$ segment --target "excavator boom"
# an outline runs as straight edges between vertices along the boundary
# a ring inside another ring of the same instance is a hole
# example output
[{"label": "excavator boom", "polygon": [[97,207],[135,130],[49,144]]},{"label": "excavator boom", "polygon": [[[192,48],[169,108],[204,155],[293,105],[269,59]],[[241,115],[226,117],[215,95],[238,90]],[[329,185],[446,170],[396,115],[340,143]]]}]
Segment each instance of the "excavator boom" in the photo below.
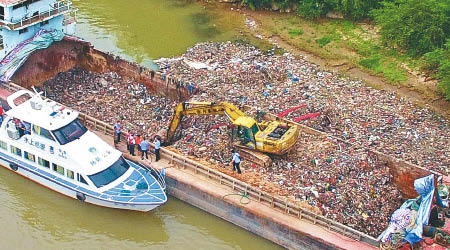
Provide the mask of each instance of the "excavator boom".
[{"label": "excavator boom", "polygon": [[184,102],[178,104],[176,108],[175,113],[170,124],[168,129],[166,141],[170,143],[173,141],[175,133],[183,117],[187,115],[209,115],[224,114],[233,122],[240,117],[246,117],[245,113],[244,113],[231,103],[223,102],[219,103],[207,102]]}]

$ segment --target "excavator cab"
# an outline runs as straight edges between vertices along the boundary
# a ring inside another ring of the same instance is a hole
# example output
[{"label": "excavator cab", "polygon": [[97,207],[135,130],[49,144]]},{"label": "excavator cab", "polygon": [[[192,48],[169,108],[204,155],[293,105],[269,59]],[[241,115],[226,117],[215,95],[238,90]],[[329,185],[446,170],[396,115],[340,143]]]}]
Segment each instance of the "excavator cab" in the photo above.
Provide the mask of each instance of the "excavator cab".
[{"label": "excavator cab", "polygon": [[251,129],[243,126],[238,126],[233,129],[234,138],[235,138],[240,141],[240,144],[248,147],[252,149],[256,149],[255,148],[256,143],[254,135]]},{"label": "excavator cab", "polygon": [[256,149],[256,142],[255,138],[256,134],[260,131],[255,120],[249,117],[240,117],[234,121],[233,138],[235,138],[239,140],[241,145],[247,146],[248,147],[252,149]]}]

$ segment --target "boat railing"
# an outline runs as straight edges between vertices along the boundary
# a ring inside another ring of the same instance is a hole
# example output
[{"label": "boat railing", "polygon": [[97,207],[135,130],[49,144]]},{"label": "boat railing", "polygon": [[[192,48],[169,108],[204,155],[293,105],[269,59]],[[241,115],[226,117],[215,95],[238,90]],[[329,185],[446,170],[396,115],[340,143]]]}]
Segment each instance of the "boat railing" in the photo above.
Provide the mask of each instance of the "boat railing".
[{"label": "boat railing", "polygon": [[68,14],[66,15],[64,15],[64,26],[67,26],[68,25],[76,22],[76,17],[72,16]]},{"label": "boat railing", "polygon": [[[168,160],[170,164],[172,164],[184,169],[188,169],[197,174],[203,174],[209,179],[218,182],[219,184],[227,186],[238,192],[242,192],[246,196],[259,202],[270,206],[290,215],[296,216],[298,218],[322,226],[331,231],[333,231],[353,239],[371,244],[377,246],[378,244],[375,238],[342,224],[332,220],[326,217],[315,213],[300,206],[294,202],[285,198],[270,194],[241,181],[189,159],[177,153],[171,151],[165,148],[161,148],[161,157]],[[112,136],[114,132],[113,126],[96,119],[88,115],[80,113],[80,119],[88,126],[96,130]]]},{"label": "boat railing", "polygon": [[19,20],[13,20],[9,21],[3,19],[0,23],[0,25],[6,26],[8,29],[13,30],[19,29],[25,26],[33,24],[37,22],[42,21],[47,18],[72,11],[71,7],[72,3],[69,1],[63,1],[59,2],[55,2],[55,6],[49,6],[48,9],[40,9],[32,13],[27,12],[23,18]]},{"label": "boat railing", "polygon": [[166,189],[165,175],[163,171],[158,171],[157,169],[150,166],[141,164],[142,163],[134,162],[137,164],[148,171],[158,182],[165,191]]},{"label": "boat railing", "polygon": [[[207,179],[229,187],[234,191],[244,194],[251,199],[265,205],[272,207],[277,210],[302,220],[307,221],[315,225],[319,225],[327,230],[340,234],[352,239],[370,244],[374,246],[378,246],[377,240],[371,236],[356,230],[350,227],[313,212],[301,206],[295,202],[286,198],[271,194],[237,179],[227,175],[181,155],[166,148],[161,148],[161,158],[168,160],[169,163],[181,169],[185,169],[195,173],[204,175]],[[80,113],[80,120],[87,126],[93,129],[111,136],[115,135],[113,126],[99,120],[86,114]],[[23,89],[21,86],[9,83],[11,90]],[[9,84],[5,84],[1,86],[6,86]],[[151,143],[152,148],[155,146]]]}]

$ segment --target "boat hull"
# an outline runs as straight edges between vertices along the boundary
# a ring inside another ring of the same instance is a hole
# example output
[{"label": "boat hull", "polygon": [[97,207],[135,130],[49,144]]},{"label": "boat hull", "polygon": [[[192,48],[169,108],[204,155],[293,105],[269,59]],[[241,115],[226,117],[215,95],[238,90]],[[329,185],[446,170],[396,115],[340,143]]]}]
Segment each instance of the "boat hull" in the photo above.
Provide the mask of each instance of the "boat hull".
[{"label": "boat hull", "polygon": [[5,168],[37,183],[49,189],[64,195],[73,199],[80,200],[78,201],[105,207],[120,209],[133,210],[147,212],[165,203],[159,203],[137,204],[121,202],[109,201],[104,199],[100,199],[90,194],[65,185],[60,184],[56,180],[44,175],[33,169],[27,166],[27,164],[12,158],[3,154],[0,154],[0,165]]}]

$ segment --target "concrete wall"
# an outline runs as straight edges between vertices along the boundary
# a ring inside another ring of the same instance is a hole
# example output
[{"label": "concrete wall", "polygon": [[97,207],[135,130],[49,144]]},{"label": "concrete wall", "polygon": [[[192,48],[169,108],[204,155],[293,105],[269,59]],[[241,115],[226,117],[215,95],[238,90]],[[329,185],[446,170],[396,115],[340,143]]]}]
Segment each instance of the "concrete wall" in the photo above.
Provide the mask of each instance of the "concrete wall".
[{"label": "concrete wall", "polygon": [[168,193],[173,196],[205,211],[243,228],[249,231],[274,242],[289,249],[338,249],[333,246],[329,245],[301,232],[295,231],[279,224],[272,220],[263,217],[257,214],[252,213],[241,207],[233,205],[223,200],[222,197],[216,197],[206,192],[204,192],[185,183],[182,183],[168,177],[166,177],[166,181],[168,189]]}]

